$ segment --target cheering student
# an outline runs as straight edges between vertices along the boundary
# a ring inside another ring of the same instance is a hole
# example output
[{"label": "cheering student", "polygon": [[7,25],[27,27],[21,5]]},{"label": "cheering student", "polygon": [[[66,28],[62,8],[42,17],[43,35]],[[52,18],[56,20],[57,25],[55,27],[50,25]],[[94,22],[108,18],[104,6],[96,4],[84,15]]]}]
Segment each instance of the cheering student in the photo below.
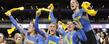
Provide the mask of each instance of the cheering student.
[{"label": "cheering student", "polygon": [[[84,31],[81,30],[77,31],[74,30],[75,26],[72,21],[67,21],[67,26],[66,24],[67,28],[67,32],[64,32],[66,31],[62,28],[62,24],[61,27],[59,24],[58,27],[57,32],[58,32],[62,35],[63,39],[63,44],[77,44],[81,41],[78,40],[81,39],[79,40],[85,41],[86,40],[86,36],[84,32]],[[54,22],[56,23],[57,21],[54,16],[53,11],[54,7],[53,4],[50,4],[50,6],[48,6],[48,9],[44,8],[42,10],[50,12],[49,15],[49,17],[51,21],[51,22],[55,23]],[[72,36],[73,38],[75,41],[72,40]],[[77,43],[77,41],[78,41],[78,42]],[[79,39],[78,39],[78,38],[79,38]]]},{"label": "cheering student", "polygon": [[13,17],[11,14],[13,12],[19,10],[23,10],[25,8],[22,7],[18,7],[20,8],[14,8],[10,10],[9,9],[6,13],[5,11],[6,17],[7,15],[10,19],[12,23],[17,29],[18,30],[23,34],[24,32],[25,36],[24,44],[44,44],[44,40],[42,36],[35,31],[34,23],[35,24],[32,20],[30,23],[28,28],[27,29],[29,30],[24,30],[26,29],[22,28],[22,26],[18,24],[18,23]]},{"label": "cheering student", "polygon": [[36,18],[40,16],[38,15],[37,15],[38,13],[39,15],[44,8],[40,8],[42,9],[38,9],[38,11],[36,11],[36,15],[35,25],[36,31],[40,33],[45,39],[46,37],[46,44],[59,44],[60,39],[57,35],[56,37],[56,31],[58,27],[56,23],[53,22],[49,24],[48,29],[50,31],[50,35],[49,33],[42,32],[38,27],[38,22],[39,18]]},{"label": "cheering student", "polygon": [[[91,24],[90,24],[90,21],[89,22],[88,15],[90,15],[90,16],[95,16],[97,12],[97,11],[96,11],[90,7],[91,3],[88,2],[83,2],[81,6],[83,8],[79,9],[79,4],[77,0],[72,0],[70,1],[70,6],[72,11],[73,10],[74,14],[72,14],[73,21],[74,20],[75,24],[79,24],[79,27],[84,30],[85,34],[87,36],[87,41],[86,42],[87,42],[87,44],[97,44],[97,42],[95,37],[93,31],[91,30]],[[89,14],[87,15],[87,14]]]}]

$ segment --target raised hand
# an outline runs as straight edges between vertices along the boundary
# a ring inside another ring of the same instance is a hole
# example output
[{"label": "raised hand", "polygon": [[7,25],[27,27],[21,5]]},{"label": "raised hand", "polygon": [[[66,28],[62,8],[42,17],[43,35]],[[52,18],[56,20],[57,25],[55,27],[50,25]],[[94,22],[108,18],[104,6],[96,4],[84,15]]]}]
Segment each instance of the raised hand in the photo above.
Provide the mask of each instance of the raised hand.
[{"label": "raised hand", "polygon": [[48,7],[49,10],[53,11],[54,9],[54,5],[51,3]]},{"label": "raised hand", "polygon": [[41,9],[38,9],[36,12],[36,16],[40,16],[41,12]]},{"label": "raised hand", "polygon": [[6,16],[10,16],[12,14],[10,13],[12,12],[9,11],[5,12],[5,14]]},{"label": "raised hand", "polygon": [[81,6],[85,11],[85,12],[91,16],[95,16],[97,13],[98,12],[93,9],[92,8],[90,5],[92,4],[88,2],[83,2]]}]

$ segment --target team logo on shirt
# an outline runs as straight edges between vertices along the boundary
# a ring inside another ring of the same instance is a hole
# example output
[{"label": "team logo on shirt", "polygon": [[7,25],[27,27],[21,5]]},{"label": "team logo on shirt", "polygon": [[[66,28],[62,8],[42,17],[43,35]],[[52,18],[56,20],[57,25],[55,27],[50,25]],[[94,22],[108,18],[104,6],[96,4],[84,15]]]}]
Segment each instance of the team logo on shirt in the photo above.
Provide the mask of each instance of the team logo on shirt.
[{"label": "team logo on shirt", "polygon": [[49,40],[48,44],[56,44],[56,42]]}]

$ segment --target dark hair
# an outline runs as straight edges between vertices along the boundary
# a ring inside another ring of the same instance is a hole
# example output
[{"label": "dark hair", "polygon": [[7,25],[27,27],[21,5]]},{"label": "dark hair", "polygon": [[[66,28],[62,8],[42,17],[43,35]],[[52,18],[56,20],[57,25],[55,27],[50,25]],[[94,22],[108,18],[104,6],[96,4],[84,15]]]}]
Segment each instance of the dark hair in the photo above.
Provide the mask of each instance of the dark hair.
[{"label": "dark hair", "polygon": [[106,33],[104,32],[100,32],[100,36],[101,38],[101,33],[103,33],[105,39],[106,36]]},{"label": "dark hair", "polygon": [[14,40],[10,39],[6,39],[6,44],[16,44]]},{"label": "dark hair", "polygon": [[109,39],[108,41],[109,36],[109,34],[107,37],[106,35],[105,42],[107,44],[109,44]]}]

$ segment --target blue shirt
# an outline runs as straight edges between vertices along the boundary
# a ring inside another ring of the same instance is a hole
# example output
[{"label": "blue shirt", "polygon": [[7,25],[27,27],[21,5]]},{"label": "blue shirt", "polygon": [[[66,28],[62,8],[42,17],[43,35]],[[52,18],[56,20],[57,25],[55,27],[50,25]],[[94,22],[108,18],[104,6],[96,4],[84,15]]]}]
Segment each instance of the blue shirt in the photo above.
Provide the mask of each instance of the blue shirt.
[{"label": "blue shirt", "polygon": [[[80,31],[71,30],[73,31],[69,32],[68,33],[63,30],[64,29],[59,28],[58,27],[57,32],[62,35],[64,40],[63,39],[64,44],[68,44],[66,40],[66,36],[69,42],[71,38],[73,43],[74,44],[75,43],[79,43],[79,41],[74,41],[77,40],[78,40],[78,38],[83,41],[86,41],[87,39],[85,34],[84,31],[80,30]],[[58,22],[56,20],[56,18],[54,18],[54,16],[53,12],[50,12],[51,22],[56,22],[54,23]]]},{"label": "blue shirt", "polygon": [[41,35],[37,34],[33,36],[30,36],[30,35],[25,29],[18,25],[17,21],[12,17],[14,16],[9,16],[10,19],[13,24],[20,32],[25,34],[26,39],[33,41],[35,44],[44,44],[44,42],[45,44],[44,39]]},{"label": "blue shirt", "polygon": [[[86,36],[84,32],[85,31],[79,30],[77,31],[73,30],[69,32],[65,32],[64,29],[59,28],[58,27],[57,32],[59,32],[59,34],[61,34],[63,38],[63,43],[65,44],[69,44],[70,39],[72,39],[72,43],[75,44],[79,43],[77,44],[79,44],[80,40],[85,41],[87,40]],[[66,36],[67,38],[68,41],[66,41]]]},{"label": "blue shirt", "polygon": [[[72,17],[75,21],[75,19],[79,21],[80,21],[80,22],[82,25],[84,31],[87,32],[91,30],[91,28],[90,21],[87,19],[83,17],[83,13],[86,12],[82,9],[80,9],[80,10],[72,15]],[[80,17],[79,19],[77,18]]]},{"label": "blue shirt", "polygon": [[58,44],[60,39],[59,37],[50,35],[45,33],[41,30],[38,28],[38,26],[39,16],[36,16],[35,21],[35,26],[36,32],[37,32],[45,38],[46,38],[46,44],[52,43],[53,44]]},{"label": "blue shirt", "polygon": [[46,44],[59,44],[59,42],[60,38],[58,36],[54,36],[48,35],[46,42]]},{"label": "blue shirt", "polygon": [[35,34],[34,36],[30,36],[30,34],[25,30],[24,34],[25,32],[25,40],[30,40],[34,42],[36,44],[44,44],[45,42],[43,37],[39,34]]}]

